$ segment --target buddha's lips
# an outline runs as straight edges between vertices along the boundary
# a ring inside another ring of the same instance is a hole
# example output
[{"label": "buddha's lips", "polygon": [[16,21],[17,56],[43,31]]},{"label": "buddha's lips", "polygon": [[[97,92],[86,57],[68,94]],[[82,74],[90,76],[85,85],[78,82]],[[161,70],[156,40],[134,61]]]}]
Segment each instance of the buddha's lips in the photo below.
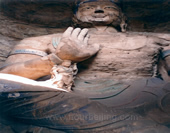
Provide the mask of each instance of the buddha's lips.
[{"label": "buddha's lips", "polygon": [[107,16],[107,15],[99,13],[97,14],[92,15],[92,17],[97,18],[103,18]]},{"label": "buddha's lips", "polygon": [[93,21],[108,21],[109,17],[110,16],[106,16],[100,17],[102,16],[98,17],[93,17],[88,20]]}]

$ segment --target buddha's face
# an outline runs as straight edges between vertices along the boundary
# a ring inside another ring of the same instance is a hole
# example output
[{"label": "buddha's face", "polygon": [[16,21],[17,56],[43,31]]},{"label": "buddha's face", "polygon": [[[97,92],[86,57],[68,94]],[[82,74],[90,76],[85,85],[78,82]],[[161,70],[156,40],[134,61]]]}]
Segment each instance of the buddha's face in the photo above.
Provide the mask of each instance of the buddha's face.
[{"label": "buddha's face", "polygon": [[120,10],[116,5],[111,2],[89,2],[81,4],[80,5],[76,14],[77,19],[81,21],[82,22],[94,23],[109,24],[119,19],[120,11]]}]

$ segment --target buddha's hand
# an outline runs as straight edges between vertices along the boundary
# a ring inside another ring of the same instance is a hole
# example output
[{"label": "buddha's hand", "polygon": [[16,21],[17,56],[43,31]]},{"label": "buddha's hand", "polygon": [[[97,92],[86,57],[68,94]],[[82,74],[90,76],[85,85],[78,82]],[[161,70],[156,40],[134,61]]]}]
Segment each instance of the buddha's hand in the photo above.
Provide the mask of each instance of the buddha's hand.
[{"label": "buddha's hand", "polygon": [[95,44],[91,46],[91,45],[88,44],[89,35],[88,33],[88,29],[82,29],[82,30],[79,28],[74,29],[71,27],[70,27],[64,32],[59,44],[58,45],[56,49],[56,55],[63,60],[71,60],[73,62],[79,62],[84,60],[87,59],[93,55],[98,52],[99,48],[99,45]]}]

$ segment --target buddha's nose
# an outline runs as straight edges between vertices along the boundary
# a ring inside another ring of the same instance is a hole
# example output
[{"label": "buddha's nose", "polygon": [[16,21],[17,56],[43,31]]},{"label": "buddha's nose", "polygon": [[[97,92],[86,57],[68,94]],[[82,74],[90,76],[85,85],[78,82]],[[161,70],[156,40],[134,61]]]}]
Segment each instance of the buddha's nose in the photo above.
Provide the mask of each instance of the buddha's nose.
[{"label": "buddha's nose", "polygon": [[100,6],[97,6],[94,13],[104,13],[104,12]]}]

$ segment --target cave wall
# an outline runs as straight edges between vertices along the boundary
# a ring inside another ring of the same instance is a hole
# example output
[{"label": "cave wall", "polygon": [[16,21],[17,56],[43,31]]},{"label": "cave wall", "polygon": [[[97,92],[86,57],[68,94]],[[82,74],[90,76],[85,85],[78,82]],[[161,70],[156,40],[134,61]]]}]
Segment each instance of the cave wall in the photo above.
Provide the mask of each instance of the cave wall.
[{"label": "cave wall", "polygon": [[123,0],[123,9],[128,19],[129,31],[146,32],[154,32],[159,33],[157,32],[165,33],[169,33],[170,31],[170,0]]}]

